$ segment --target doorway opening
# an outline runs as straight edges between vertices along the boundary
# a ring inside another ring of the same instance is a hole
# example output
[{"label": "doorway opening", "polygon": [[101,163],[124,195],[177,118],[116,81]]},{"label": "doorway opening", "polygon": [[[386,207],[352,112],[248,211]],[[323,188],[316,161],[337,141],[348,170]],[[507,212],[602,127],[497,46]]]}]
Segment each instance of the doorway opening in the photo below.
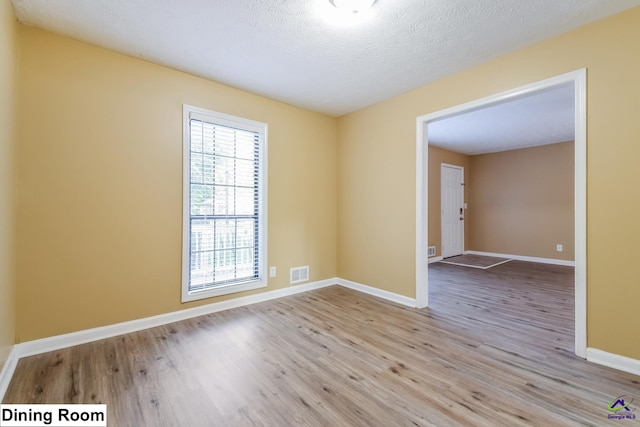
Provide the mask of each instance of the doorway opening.
[{"label": "doorway opening", "polygon": [[582,69],[494,95],[422,116],[417,118],[416,161],[416,303],[418,308],[428,307],[429,294],[427,250],[428,242],[428,146],[429,142],[428,123],[528,96],[570,83],[574,86],[575,107],[574,154],[574,217],[575,261],[575,355],[586,358],[586,285],[587,281],[586,232],[586,69]]}]

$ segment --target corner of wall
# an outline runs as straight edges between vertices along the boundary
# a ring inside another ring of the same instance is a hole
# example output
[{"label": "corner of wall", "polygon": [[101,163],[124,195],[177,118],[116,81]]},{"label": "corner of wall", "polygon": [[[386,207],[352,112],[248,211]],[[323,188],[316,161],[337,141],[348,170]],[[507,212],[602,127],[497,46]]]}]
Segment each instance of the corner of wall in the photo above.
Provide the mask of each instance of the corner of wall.
[{"label": "corner of wall", "polygon": [[14,225],[15,218],[14,209],[14,174],[13,163],[16,132],[15,127],[17,63],[17,37],[18,27],[11,2],[7,1],[0,4],[0,30],[2,34],[0,38],[0,375],[0,398],[2,394],[1,388],[3,377],[10,369],[15,340],[15,295],[14,256],[15,252]]},{"label": "corner of wall", "polygon": [[18,362],[18,358],[15,346],[11,346],[11,348],[7,355],[2,357],[5,359],[3,364],[0,368],[0,403],[3,402],[4,396],[8,388],[12,378]]}]

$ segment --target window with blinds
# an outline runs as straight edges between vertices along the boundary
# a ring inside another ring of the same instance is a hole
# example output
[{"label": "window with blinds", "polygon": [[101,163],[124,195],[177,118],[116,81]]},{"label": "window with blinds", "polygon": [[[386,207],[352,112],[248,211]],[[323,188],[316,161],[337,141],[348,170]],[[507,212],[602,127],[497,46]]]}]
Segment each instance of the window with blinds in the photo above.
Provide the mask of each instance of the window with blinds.
[{"label": "window with blinds", "polygon": [[266,124],[192,107],[184,106],[184,157],[183,282],[183,301],[198,299],[266,286],[264,271],[265,250],[264,237],[266,233],[264,215],[266,181],[265,168]]}]

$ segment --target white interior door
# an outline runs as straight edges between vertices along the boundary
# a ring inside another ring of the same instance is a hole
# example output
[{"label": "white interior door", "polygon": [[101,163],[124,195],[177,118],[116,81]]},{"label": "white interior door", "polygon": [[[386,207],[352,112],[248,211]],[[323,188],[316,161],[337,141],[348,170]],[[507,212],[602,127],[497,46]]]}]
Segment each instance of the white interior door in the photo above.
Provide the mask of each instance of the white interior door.
[{"label": "white interior door", "polygon": [[441,218],[442,258],[463,254],[464,249],[464,168],[457,166],[441,164]]}]

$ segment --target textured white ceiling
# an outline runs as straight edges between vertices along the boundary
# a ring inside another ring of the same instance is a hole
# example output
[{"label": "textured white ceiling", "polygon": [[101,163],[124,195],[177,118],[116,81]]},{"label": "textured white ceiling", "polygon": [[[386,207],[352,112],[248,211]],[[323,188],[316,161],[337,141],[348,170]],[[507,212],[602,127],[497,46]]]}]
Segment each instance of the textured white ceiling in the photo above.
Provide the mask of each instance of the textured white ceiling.
[{"label": "textured white ceiling", "polygon": [[575,98],[573,82],[541,92],[506,102],[429,123],[428,130],[429,143],[456,152],[472,155],[550,144],[574,140],[575,118]]},{"label": "textured white ceiling", "polygon": [[502,54],[640,4],[640,0],[377,0],[367,14],[354,22],[335,21],[335,8],[326,0],[12,0],[18,18],[21,22],[204,77],[301,107],[335,116],[339,116],[402,93]]}]

